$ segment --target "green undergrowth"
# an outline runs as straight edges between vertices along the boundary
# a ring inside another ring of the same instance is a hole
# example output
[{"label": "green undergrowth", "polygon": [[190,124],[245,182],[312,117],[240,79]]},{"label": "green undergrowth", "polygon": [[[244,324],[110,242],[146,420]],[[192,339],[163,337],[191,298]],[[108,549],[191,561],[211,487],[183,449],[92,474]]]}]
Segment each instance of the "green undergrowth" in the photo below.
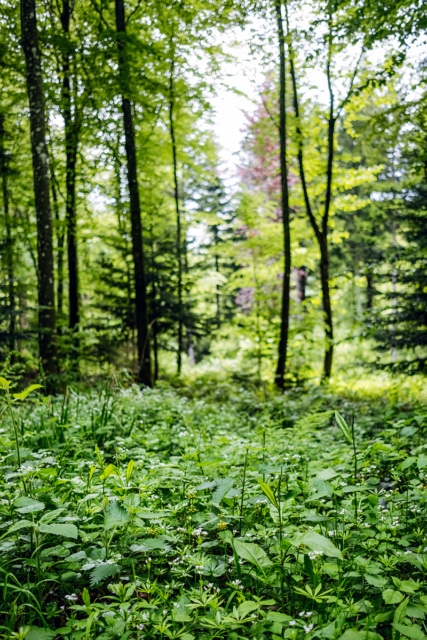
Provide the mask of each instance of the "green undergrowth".
[{"label": "green undergrowth", "polygon": [[1,377],[0,569],[0,637],[39,640],[178,638],[182,640],[316,638],[350,640],[425,639],[427,606],[427,543],[426,539],[427,409],[391,400],[315,388],[267,398],[262,390],[249,391],[226,383],[190,392],[166,387],[155,390],[105,387],[82,394],[71,389],[62,397],[44,400],[35,386],[21,393]]}]

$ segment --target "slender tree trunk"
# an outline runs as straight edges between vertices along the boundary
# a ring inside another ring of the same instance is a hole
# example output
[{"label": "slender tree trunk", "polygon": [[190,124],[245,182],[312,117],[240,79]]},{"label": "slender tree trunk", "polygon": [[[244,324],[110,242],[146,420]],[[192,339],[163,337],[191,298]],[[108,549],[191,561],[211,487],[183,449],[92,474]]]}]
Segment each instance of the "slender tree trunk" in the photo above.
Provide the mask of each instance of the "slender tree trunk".
[{"label": "slender tree trunk", "polygon": [[366,310],[370,312],[373,308],[374,291],[373,272],[369,265],[365,273],[366,283]]},{"label": "slender tree trunk", "polygon": [[61,23],[65,39],[62,55],[62,113],[64,121],[65,143],[66,175],[66,221],[67,243],[68,275],[69,325],[71,336],[70,369],[77,373],[79,369],[79,339],[78,334],[80,318],[79,309],[79,285],[77,239],[76,186],[76,170],[78,146],[78,117],[76,111],[77,105],[73,103],[71,91],[72,61],[69,44],[70,24],[72,10],[69,0],[62,0]]},{"label": "slender tree trunk", "polygon": [[0,113],[0,170],[1,176],[3,205],[5,222],[6,240],[6,263],[7,279],[8,301],[8,309],[9,319],[8,336],[9,348],[12,353],[15,349],[16,327],[16,309],[15,284],[13,246],[12,230],[10,214],[9,201],[8,172],[9,168],[8,163],[8,158],[5,143],[5,117],[3,113]]},{"label": "slender tree trunk", "polygon": [[51,376],[57,374],[58,368],[56,345],[56,318],[54,290],[53,230],[50,204],[48,156],[45,135],[45,113],[40,51],[38,44],[36,9],[35,0],[20,0],[22,44],[26,62],[26,78],[30,112],[30,124],[36,217],[37,221],[38,288],[38,305],[39,351],[42,365],[47,376],[47,385],[49,390],[54,390],[54,382]]},{"label": "slender tree trunk", "polygon": [[122,109],[125,137],[125,146],[126,152],[128,184],[130,204],[132,242],[132,249],[134,269],[136,316],[138,363],[138,381],[145,385],[152,386],[151,364],[149,338],[149,331],[146,286],[140,203],[137,176],[137,163],[132,108],[128,93],[128,72],[126,56],[126,34],[124,4],[123,0],[115,0],[119,74],[122,96]]},{"label": "slender tree trunk", "polygon": [[[218,276],[220,274],[219,261],[218,247],[219,243],[219,238],[218,227],[215,225],[213,228],[213,232],[215,252],[214,258],[215,264],[215,271]],[[216,323],[218,330],[221,326],[221,302],[219,285],[216,284],[215,294],[216,306]]]},{"label": "slender tree trunk", "polygon": [[[332,369],[334,343],[332,307],[330,294],[329,271],[328,227],[330,207],[332,198],[334,148],[336,117],[334,113],[334,95],[332,89],[330,69],[331,44],[329,40],[327,68],[327,76],[329,96],[328,141],[325,200],[322,218],[319,225],[314,214],[309,194],[305,170],[304,141],[302,129],[295,66],[294,61],[295,55],[291,40],[288,44],[291,77],[293,92],[293,103],[296,120],[296,135],[298,147],[298,164],[306,211],[320,250],[320,273],[325,334],[325,346],[324,363],[322,375],[322,380],[326,381],[330,378]],[[289,34],[289,20],[287,6],[287,0],[285,0],[285,10],[287,29]]]},{"label": "slender tree trunk", "polygon": [[60,216],[57,185],[54,166],[53,162],[51,157],[49,165],[50,167],[50,181],[52,194],[53,208],[56,230],[56,236],[57,272],[57,334],[61,336],[62,328],[60,323],[63,316],[63,291],[64,269],[64,249],[65,231]]},{"label": "slender tree trunk", "polygon": [[154,380],[157,381],[159,377],[158,342],[158,327],[157,322],[158,316],[157,299],[158,291],[157,293],[158,277],[155,255],[155,248],[153,228],[153,221],[151,216],[150,223],[150,239],[151,261],[151,319],[152,325],[153,347]]},{"label": "slender tree trunk", "polygon": [[283,390],[285,386],[285,380],[288,346],[290,309],[290,291],[291,257],[290,218],[287,155],[287,126],[286,103],[286,75],[285,42],[281,4],[281,0],[276,0],[275,5],[279,46],[280,73],[279,88],[280,122],[279,120],[280,154],[281,194],[282,224],[283,228],[284,256],[284,268],[282,284],[282,297],[281,326],[278,355],[278,361],[275,376],[275,383],[277,387]]},{"label": "slender tree trunk", "polygon": [[171,46],[171,59],[169,85],[169,124],[172,148],[173,171],[174,181],[174,195],[177,233],[176,238],[176,249],[178,276],[177,290],[178,300],[177,362],[177,371],[178,377],[181,373],[182,365],[183,337],[184,332],[183,313],[183,267],[182,244],[182,234],[181,215],[179,193],[177,151],[174,116],[175,103],[174,82],[174,67],[175,63],[174,56],[175,54],[173,46]]},{"label": "slender tree trunk", "polygon": [[301,266],[296,269],[297,283],[297,294],[298,302],[300,305],[305,301],[306,297],[306,288],[307,274],[307,270],[305,266]]}]

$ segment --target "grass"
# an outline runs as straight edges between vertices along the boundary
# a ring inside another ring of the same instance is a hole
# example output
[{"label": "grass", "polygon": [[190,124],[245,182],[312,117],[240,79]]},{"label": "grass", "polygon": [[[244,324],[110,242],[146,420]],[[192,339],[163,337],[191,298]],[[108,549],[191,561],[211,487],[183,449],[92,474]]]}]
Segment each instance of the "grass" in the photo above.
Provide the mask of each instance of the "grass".
[{"label": "grass", "polygon": [[0,451],[3,472],[0,483],[0,637],[36,640],[179,638],[183,640],[315,638],[350,640],[425,638],[427,606],[426,478],[427,470],[427,409],[400,400],[396,395],[373,398],[341,387],[338,392],[319,388],[269,396],[225,383],[175,390],[166,386],[153,391],[109,386],[83,393],[70,389],[63,398],[43,399],[36,390],[16,397],[2,378],[3,397]]}]

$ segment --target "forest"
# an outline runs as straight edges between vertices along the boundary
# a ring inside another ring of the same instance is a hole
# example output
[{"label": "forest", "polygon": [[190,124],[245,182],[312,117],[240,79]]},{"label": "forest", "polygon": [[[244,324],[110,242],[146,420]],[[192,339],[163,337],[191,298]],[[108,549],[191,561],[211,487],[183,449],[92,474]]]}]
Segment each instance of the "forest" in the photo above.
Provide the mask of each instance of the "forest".
[{"label": "forest", "polygon": [[422,0],[172,0],[164,4],[156,0],[0,0],[0,638],[20,640],[245,640],[396,640],[427,639],[427,12]]}]

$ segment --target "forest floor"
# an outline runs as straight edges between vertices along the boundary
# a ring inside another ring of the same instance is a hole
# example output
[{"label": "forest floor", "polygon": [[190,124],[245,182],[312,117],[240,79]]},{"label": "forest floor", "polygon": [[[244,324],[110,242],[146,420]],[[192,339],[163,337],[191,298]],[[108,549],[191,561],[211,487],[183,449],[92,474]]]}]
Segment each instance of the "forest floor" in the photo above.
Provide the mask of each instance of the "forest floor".
[{"label": "forest floor", "polygon": [[83,393],[70,389],[64,397],[46,401],[32,393],[15,397],[2,378],[0,513],[0,637],[39,640],[178,638],[182,640],[316,638],[348,640],[426,639],[427,571],[427,408],[418,402],[402,402],[396,394],[370,396],[318,387],[276,395],[224,383],[177,389],[165,385],[153,390],[107,386]]}]

